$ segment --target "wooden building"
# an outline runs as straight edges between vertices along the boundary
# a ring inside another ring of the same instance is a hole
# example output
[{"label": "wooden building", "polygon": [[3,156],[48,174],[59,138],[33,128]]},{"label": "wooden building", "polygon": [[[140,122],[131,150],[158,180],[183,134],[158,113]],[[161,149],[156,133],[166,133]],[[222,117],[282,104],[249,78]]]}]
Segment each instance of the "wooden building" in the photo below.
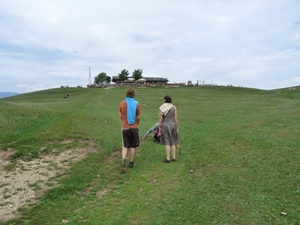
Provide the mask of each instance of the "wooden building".
[{"label": "wooden building", "polygon": [[117,84],[121,84],[122,83],[126,84],[135,83],[146,84],[144,83],[160,85],[165,85],[168,81],[168,79],[167,78],[159,77],[144,77],[136,81],[132,78],[128,78],[127,80],[123,81],[117,76],[113,76],[111,81]]}]

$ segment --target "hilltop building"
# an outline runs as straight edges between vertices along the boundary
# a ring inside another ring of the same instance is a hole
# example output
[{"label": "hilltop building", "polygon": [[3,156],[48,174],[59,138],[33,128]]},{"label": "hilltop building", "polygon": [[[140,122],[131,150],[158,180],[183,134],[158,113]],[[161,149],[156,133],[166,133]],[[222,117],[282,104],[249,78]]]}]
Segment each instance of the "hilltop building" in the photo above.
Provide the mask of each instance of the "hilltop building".
[{"label": "hilltop building", "polygon": [[159,85],[167,85],[165,84],[169,81],[168,80],[167,78],[159,77],[144,77],[140,79],[135,81],[133,78],[128,78],[127,80],[123,81],[117,76],[113,76],[111,81],[117,84],[129,84],[133,83],[146,84],[144,83]]}]

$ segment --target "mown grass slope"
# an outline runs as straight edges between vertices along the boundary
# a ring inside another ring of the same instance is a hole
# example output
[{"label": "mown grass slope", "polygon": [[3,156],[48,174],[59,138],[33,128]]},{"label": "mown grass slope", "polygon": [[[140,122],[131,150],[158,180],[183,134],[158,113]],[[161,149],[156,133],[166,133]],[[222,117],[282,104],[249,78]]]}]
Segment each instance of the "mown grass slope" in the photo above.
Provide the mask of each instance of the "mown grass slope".
[{"label": "mown grass slope", "polygon": [[[12,160],[18,158],[30,159],[38,156],[41,146],[45,146],[50,153],[53,148],[59,149],[61,140],[73,139],[97,142],[98,151],[89,155],[85,160],[74,165],[67,175],[60,180],[60,185],[47,192],[34,207],[21,210],[23,217],[5,224],[62,224],[63,220],[70,224],[273,224],[300,224],[300,173],[299,130],[300,88],[266,91],[246,88],[224,87],[137,88],[136,98],[142,105],[142,115],[140,127],[141,136],[158,120],[157,111],[166,94],[171,95],[178,110],[181,146],[178,162],[165,165],[160,162],[165,156],[164,147],[148,139],[144,141],[136,156],[137,166],[124,174],[120,174],[121,143],[120,130],[121,123],[118,117],[119,102],[125,97],[126,87],[107,89],[89,89],[75,88],[46,90],[12,97],[0,100],[0,146],[2,150],[9,148],[17,150]],[[71,95],[70,99],[63,98],[66,91]],[[76,141],[69,147],[76,147]]]}]

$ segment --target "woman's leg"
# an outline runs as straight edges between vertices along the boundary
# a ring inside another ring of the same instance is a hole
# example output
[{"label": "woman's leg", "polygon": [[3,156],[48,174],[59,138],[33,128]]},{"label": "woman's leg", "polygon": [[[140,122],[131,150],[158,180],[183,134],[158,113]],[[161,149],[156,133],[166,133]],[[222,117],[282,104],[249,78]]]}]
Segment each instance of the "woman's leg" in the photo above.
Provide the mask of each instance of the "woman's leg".
[{"label": "woman's leg", "polygon": [[168,145],[165,146],[166,152],[166,159],[169,160],[170,160],[170,146]]},{"label": "woman's leg", "polygon": [[174,145],[171,146],[172,150],[172,155],[173,159],[176,159],[176,146]]}]

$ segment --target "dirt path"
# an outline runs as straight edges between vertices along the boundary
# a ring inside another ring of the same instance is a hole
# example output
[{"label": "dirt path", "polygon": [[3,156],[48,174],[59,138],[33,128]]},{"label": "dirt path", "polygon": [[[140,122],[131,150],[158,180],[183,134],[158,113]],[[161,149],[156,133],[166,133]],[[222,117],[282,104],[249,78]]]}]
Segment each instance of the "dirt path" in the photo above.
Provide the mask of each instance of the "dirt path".
[{"label": "dirt path", "polygon": [[[88,153],[96,151],[96,147],[95,143],[91,143],[86,147],[66,150],[58,155],[52,154],[42,154],[37,158],[31,161],[26,161],[18,160],[16,165],[13,170],[9,171],[4,168],[10,164],[9,157],[14,154],[14,150],[10,149],[6,151],[0,151],[0,222],[6,221],[20,216],[17,212],[18,208],[29,206],[35,203],[43,194],[47,189],[55,187],[57,184],[57,175],[64,173],[69,169],[71,163],[77,162],[85,158]],[[65,141],[67,144],[73,140]],[[53,150],[54,154],[55,150]]]}]

